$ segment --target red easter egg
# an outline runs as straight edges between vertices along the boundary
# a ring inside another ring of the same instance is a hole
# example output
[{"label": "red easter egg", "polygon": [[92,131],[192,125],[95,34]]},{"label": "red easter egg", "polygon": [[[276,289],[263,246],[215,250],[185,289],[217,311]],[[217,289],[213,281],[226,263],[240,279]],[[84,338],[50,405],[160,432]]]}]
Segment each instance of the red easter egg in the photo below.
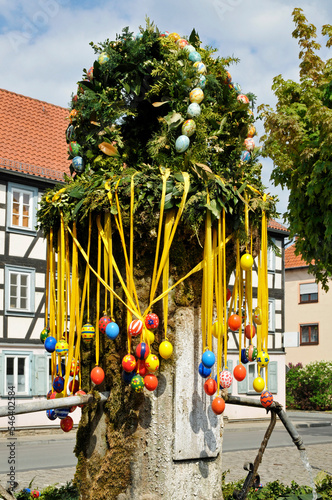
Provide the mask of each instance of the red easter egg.
[{"label": "red easter egg", "polygon": [[247,339],[249,339],[249,340],[254,337],[256,333],[256,329],[254,325],[251,325],[251,329],[249,324],[247,325],[246,326],[244,332]]},{"label": "red easter egg", "polygon": [[133,337],[135,337],[141,334],[143,327],[143,322],[140,320],[133,320],[130,324],[128,328],[129,334]]},{"label": "red easter egg", "polygon": [[[71,394],[71,392],[76,393],[79,389],[79,381],[76,379],[74,379],[69,382],[69,390]],[[73,383],[74,381],[74,385]]]},{"label": "red easter egg", "polygon": [[137,366],[139,374],[143,377],[145,377],[145,376],[148,372],[145,364],[145,360],[140,360],[140,358],[137,362]]},{"label": "red easter egg", "polygon": [[158,316],[154,313],[150,313],[146,316],[145,321],[145,325],[148,330],[153,330],[159,327],[159,320]]},{"label": "red easter egg", "polygon": [[[78,396],[86,395],[86,392],[82,390],[79,390],[73,395]],[[82,404],[77,406],[79,406],[80,407],[82,408],[86,405]]]},{"label": "red easter egg", "polygon": [[106,328],[107,325],[111,322],[111,318],[107,317],[109,316],[104,315],[104,316],[100,318],[99,323],[99,330],[100,332],[105,334]]},{"label": "red easter egg", "polygon": [[90,377],[93,383],[97,385],[101,384],[103,381],[105,376],[104,372],[102,368],[98,366],[97,366],[93,368],[91,372]]},{"label": "red easter egg", "polygon": [[219,415],[224,412],[225,406],[225,401],[220,397],[216,397],[212,402],[211,406],[214,413],[218,415]]},{"label": "red easter egg", "polygon": [[263,407],[268,408],[273,402],[273,397],[271,393],[267,390],[263,391],[260,397],[260,401]]},{"label": "red easter egg", "polygon": [[32,490],[31,493],[32,498],[39,498],[40,496],[40,492],[37,490]]},{"label": "red easter egg", "polygon": [[136,360],[134,356],[129,354],[125,356],[124,357],[122,360],[122,365],[123,369],[127,372],[130,372],[134,370],[136,366]]},{"label": "red easter egg", "polygon": [[229,328],[233,331],[237,331],[241,325],[241,319],[239,315],[235,314],[234,314],[230,316],[228,322]]},{"label": "red easter egg", "polygon": [[146,359],[150,352],[150,350],[148,344],[144,342],[142,342],[138,344],[136,348],[136,357],[140,359],[141,360]]},{"label": "red easter egg", "polygon": [[240,364],[236,366],[233,371],[234,378],[238,381],[243,381],[246,376],[246,368],[241,364]]},{"label": "red easter egg", "polygon": [[46,399],[55,399],[57,394],[56,392],[52,392],[48,398]]},{"label": "red easter egg", "polygon": [[144,377],[144,384],[146,388],[150,391],[154,391],[157,388],[158,384],[158,380],[156,376],[152,374],[149,374]]},{"label": "red easter egg", "polygon": [[204,384],[204,390],[207,395],[211,396],[216,392],[217,388],[217,382],[212,378],[208,378]]},{"label": "red easter egg", "polygon": [[227,290],[226,301],[229,301],[232,295],[232,293],[228,287]]},{"label": "red easter egg", "polygon": [[61,429],[65,432],[69,432],[73,427],[73,419],[69,416],[68,416],[63,419],[61,419],[60,423]]}]

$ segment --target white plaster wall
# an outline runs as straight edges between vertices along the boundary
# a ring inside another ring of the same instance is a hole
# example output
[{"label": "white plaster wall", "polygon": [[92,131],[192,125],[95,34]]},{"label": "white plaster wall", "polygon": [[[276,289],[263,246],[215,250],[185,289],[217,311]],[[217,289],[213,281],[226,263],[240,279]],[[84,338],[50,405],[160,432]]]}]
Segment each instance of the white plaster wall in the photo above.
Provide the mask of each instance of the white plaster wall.
[{"label": "white plaster wall", "polygon": [[4,255],[5,251],[5,231],[0,231],[0,254]]},{"label": "white plaster wall", "polygon": [[36,288],[45,288],[45,274],[41,273],[36,273],[35,276],[35,284]]},{"label": "white plaster wall", "polygon": [[281,289],[282,285],[282,275],[278,273],[276,273],[275,276],[275,288],[277,289]]},{"label": "white plaster wall", "polygon": [[0,203],[4,203],[5,205],[6,201],[6,185],[2,184],[0,184]]},{"label": "white plaster wall", "polygon": [[4,208],[0,208],[0,224],[1,226],[5,226],[6,224],[6,210]]},{"label": "white plaster wall", "polygon": [[8,339],[13,338],[24,339],[27,333],[29,327],[33,318],[22,317],[14,316],[8,316]]},{"label": "white plaster wall", "polygon": [[25,254],[29,247],[29,246],[33,240],[33,236],[11,233],[9,233],[9,253],[13,258],[13,256],[24,257]]},{"label": "white plaster wall", "polygon": [[29,255],[30,258],[41,259],[45,259],[46,261],[46,240],[40,237],[37,241],[34,247]]},{"label": "white plaster wall", "polygon": [[280,330],[282,327],[282,318],[281,313],[275,313],[275,329],[276,329]]}]

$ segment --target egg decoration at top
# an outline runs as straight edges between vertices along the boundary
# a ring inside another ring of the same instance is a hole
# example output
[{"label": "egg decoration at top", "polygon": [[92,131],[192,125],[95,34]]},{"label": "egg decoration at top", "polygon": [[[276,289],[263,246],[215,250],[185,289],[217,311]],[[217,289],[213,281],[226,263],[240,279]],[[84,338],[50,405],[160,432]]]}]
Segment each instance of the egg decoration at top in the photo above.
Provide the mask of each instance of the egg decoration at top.
[{"label": "egg decoration at top", "polygon": [[185,121],[182,126],[182,134],[188,136],[186,137],[190,137],[195,133],[196,129],[196,124],[194,120],[193,119],[189,119]]},{"label": "egg decoration at top", "polygon": [[269,356],[267,352],[268,351],[262,350],[259,352],[258,353],[256,361],[260,367],[265,367],[268,365],[269,361]]},{"label": "egg decoration at top", "polygon": [[122,360],[122,365],[123,369],[127,372],[130,372],[134,370],[136,366],[136,361],[134,356],[129,354],[126,354]]},{"label": "egg decoration at top", "polygon": [[159,320],[158,316],[154,313],[149,313],[145,318],[145,325],[148,330],[153,330],[158,328],[159,324]]}]

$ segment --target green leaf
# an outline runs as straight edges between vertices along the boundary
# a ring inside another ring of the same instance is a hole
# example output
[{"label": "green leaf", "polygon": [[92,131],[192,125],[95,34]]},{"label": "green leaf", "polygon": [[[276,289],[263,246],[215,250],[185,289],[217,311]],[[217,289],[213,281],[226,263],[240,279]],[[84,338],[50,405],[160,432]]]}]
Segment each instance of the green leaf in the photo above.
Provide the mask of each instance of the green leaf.
[{"label": "green leaf", "polygon": [[84,197],[85,193],[85,188],[84,190],[83,186],[77,185],[71,190],[68,190],[67,193],[70,196],[74,198],[80,199]]},{"label": "green leaf", "polygon": [[73,212],[73,216],[76,217],[77,214],[84,202],[84,199],[81,200],[77,203]]},{"label": "green leaf", "polygon": [[174,111],[170,113],[165,117],[164,118],[168,126],[168,128],[169,130],[176,129],[179,125],[183,123],[184,119],[181,114]]}]

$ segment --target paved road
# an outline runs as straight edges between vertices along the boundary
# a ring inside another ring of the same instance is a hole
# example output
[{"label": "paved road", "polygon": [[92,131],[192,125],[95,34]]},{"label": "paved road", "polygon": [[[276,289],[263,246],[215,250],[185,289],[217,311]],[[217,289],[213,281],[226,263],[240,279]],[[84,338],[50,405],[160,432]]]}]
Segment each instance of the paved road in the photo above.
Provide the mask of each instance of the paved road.
[{"label": "paved road", "polygon": [[[21,488],[27,487],[31,479],[35,476],[34,487],[42,488],[53,483],[64,484],[74,478],[76,459],[73,453],[73,449],[75,441],[75,434],[55,433],[51,433],[20,436],[15,449],[18,467],[17,479]],[[272,435],[269,445],[264,454],[259,470],[263,484],[278,479],[288,485],[293,479],[300,484],[310,484],[310,479],[302,464],[299,452],[292,442],[290,437],[279,421]],[[237,480],[245,477],[247,473],[243,469],[243,464],[249,461],[253,462],[268,425],[269,421],[263,422],[251,422],[225,423],[223,449],[223,470],[230,470],[226,477],[230,481]],[[319,471],[324,470],[332,474],[332,426],[326,424],[332,421],[332,415],[327,416],[299,415],[292,416],[292,420],[303,439],[310,462],[313,468],[314,477]],[[9,439],[1,438],[0,443],[0,482],[5,486],[7,479],[6,474],[8,470],[6,445]],[[322,427],[311,427],[316,424]]]}]

